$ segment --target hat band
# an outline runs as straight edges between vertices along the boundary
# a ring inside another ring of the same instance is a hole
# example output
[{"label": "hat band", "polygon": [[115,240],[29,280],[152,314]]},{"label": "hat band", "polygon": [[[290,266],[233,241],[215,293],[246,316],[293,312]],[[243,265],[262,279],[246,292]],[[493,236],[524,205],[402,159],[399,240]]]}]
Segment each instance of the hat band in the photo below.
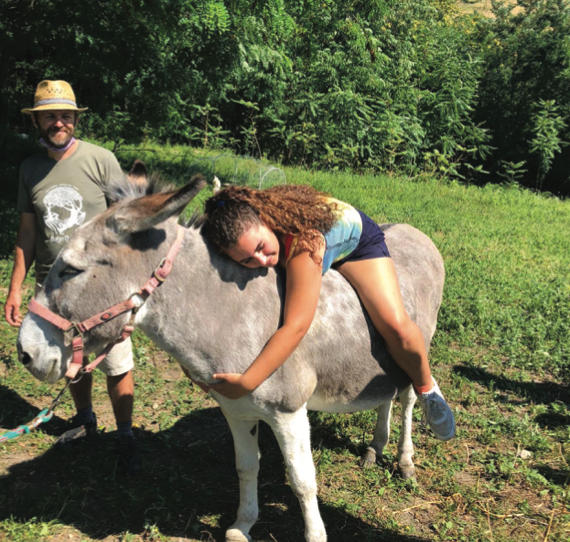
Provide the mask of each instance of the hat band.
[{"label": "hat band", "polygon": [[77,107],[76,102],[72,100],[60,98],[52,98],[54,99],[49,99],[41,100],[35,103],[33,107],[37,107],[45,105],[63,104],[70,105],[76,107]]}]

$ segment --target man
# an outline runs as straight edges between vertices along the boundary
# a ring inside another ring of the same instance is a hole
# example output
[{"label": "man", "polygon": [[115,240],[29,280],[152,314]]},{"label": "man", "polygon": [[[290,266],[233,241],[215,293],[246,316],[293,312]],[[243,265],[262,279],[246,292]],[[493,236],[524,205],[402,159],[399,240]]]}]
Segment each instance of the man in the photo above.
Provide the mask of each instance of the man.
[{"label": "man", "polygon": [[[97,146],[75,139],[74,135],[79,119],[79,114],[87,109],[77,107],[72,87],[66,81],[42,81],[37,87],[34,107],[21,110],[30,115],[41,136],[39,142],[48,149],[29,157],[21,166],[18,202],[17,207],[21,217],[16,242],[13,271],[5,309],[6,320],[11,326],[20,327],[22,320],[20,312],[22,282],[35,259],[36,265],[36,295],[40,290],[51,265],[75,229],[106,209],[105,186],[113,179],[123,175],[117,160],[111,152]],[[118,468],[128,474],[135,474],[140,470],[132,429],[132,417],[134,392],[132,347],[130,339],[115,346],[99,367],[106,374],[108,391],[118,428]],[[71,428],[57,440],[61,444],[96,433],[97,423],[91,399],[92,374],[86,374],[76,383],[69,386],[77,412],[70,421]]]}]

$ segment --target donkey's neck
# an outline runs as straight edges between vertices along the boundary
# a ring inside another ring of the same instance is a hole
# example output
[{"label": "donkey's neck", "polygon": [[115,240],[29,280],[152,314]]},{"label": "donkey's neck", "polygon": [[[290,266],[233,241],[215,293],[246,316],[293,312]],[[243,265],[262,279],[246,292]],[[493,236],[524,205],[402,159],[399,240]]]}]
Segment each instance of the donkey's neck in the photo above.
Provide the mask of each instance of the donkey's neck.
[{"label": "donkey's neck", "polygon": [[[191,228],[186,231],[183,245],[174,263],[171,274],[149,299],[137,320],[137,325],[160,347],[177,359],[196,378],[210,381],[212,372],[244,371],[262,348],[264,343],[279,326],[281,282],[274,271],[261,270],[257,273],[236,264],[208,246],[197,229]],[[175,228],[168,227],[166,244],[174,240]],[[273,280],[269,280],[268,274],[273,276]]]}]

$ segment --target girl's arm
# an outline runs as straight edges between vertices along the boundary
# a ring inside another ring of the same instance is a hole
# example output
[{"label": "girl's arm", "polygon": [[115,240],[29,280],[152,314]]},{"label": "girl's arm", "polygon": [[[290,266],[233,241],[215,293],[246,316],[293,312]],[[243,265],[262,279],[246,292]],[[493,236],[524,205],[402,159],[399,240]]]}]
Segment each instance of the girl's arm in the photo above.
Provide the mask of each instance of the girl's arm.
[{"label": "girl's arm", "polygon": [[[224,382],[209,385],[213,390],[230,399],[237,399],[246,395],[254,390],[284,363],[294,351],[310,327],[316,311],[321,285],[321,266],[316,264],[308,252],[302,252],[290,259],[286,269],[286,288],[284,312],[284,323],[272,336],[258,356],[244,374],[232,373],[213,374],[213,378],[225,380]],[[317,256],[322,258],[325,249],[324,242],[322,248],[318,251]]]}]

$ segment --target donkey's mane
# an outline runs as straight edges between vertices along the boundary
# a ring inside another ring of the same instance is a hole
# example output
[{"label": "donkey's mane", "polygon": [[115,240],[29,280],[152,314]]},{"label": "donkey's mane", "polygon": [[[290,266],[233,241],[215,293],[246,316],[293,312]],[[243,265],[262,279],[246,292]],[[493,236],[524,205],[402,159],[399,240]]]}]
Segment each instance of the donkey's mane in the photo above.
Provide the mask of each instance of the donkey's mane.
[{"label": "donkey's mane", "polygon": [[127,199],[134,199],[149,195],[172,191],[176,188],[173,184],[167,183],[162,179],[159,174],[153,172],[149,178],[137,177],[130,174],[125,174],[122,178],[111,180],[105,188],[106,197],[113,203]]},{"label": "donkey's mane", "polygon": [[187,219],[183,222],[183,226],[188,229],[192,228],[195,229],[201,229],[201,228],[205,221],[206,215],[196,209],[191,216],[191,217]]},{"label": "donkey's mane", "polygon": [[[124,200],[136,199],[156,194],[176,191],[178,187],[171,183],[166,182],[159,174],[155,172],[148,174],[146,167],[142,161],[136,159],[130,172],[119,178],[112,179],[104,189],[106,197],[112,205]],[[186,228],[200,229],[205,221],[205,215],[196,209],[192,214],[190,218],[185,219],[182,224]]]}]

